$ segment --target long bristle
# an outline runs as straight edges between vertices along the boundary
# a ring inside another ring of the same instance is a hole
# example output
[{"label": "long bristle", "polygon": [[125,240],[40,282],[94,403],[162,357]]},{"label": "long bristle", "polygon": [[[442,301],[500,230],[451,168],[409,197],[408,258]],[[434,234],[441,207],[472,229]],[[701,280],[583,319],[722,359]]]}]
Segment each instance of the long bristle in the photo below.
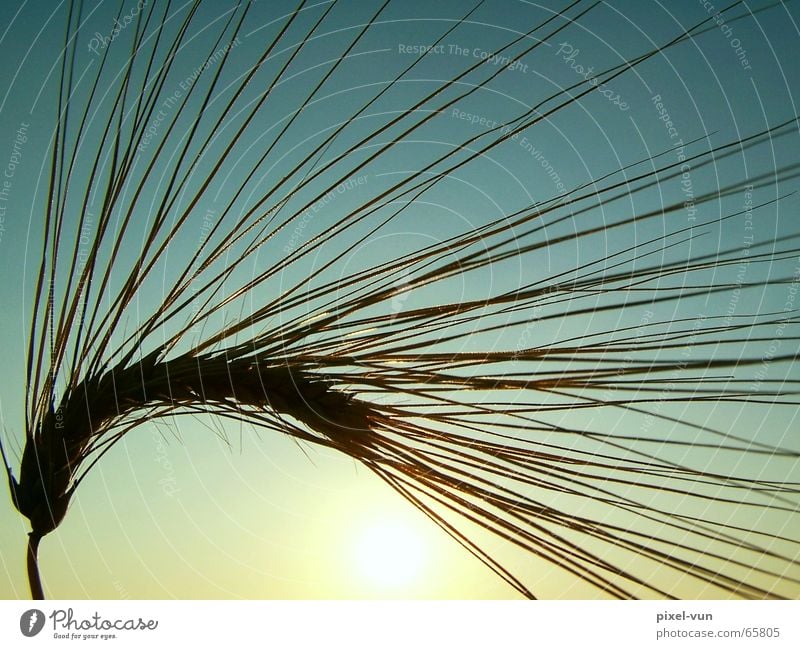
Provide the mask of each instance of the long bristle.
[{"label": "long bristle", "polygon": [[[441,185],[573,107],[603,84],[631,76],[656,57],[691,43],[714,27],[708,16],[628,59],[553,91],[510,116],[416,160],[412,169],[387,174],[337,212],[330,198],[428,131],[437,119],[509,73],[489,57],[474,59],[421,96],[385,112],[383,102],[431,55],[425,51],[316,137],[303,139],[303,117],[385,16],[388,1],[373,9],[317,80],[303,89],[292,112],[255,131],[285,81],[336,14],[336,3],[310,6],[304,1],[261,35],[263,42],[245,70],[237,68],[239,46],[253,3],[235,4],[212,24],[199,78],[171,106],[155,139],[148,132],[173,76],[186,68],[184,48],[197,29],[200,1],[170,15],[169,5],[149,4],[125,36],[104,50],[81,102],[75,71],[83,8],[69,3],[41,251],[27,348],[26,437],[18,481],[9,473],[13,502],[33,525],[28,565],[35,574],[38,540],[58,527],[76,489],[98,460],[137,425],[163,417],[206,413],[248,422],[340,451],[365,465],[521,594],[536,596],[528,579],[507,567],[467,530],[474,528],[536,556],[611,597],[677,597],[678,590],[651,575],[657,569],[748,599],[790,597],[797,592],[800,542],[773,529],[744,526],[729,508],[797,514],[797,482],[711,469],[688,454],[707,451],[766,462],[796,459],[800,454],[786,444],[742,438],[722,424],[695,420],[681,408],[707,403],[798,405],[796,310],[758,308],[729,315],[713,305],[720,294],[796,286],[800,277],[772,272],[776,264],[798,258],[798,233],[708,250],[699,245],[708,232],[745,214],[724,200],[742,189],[780,188],[748,209],[752,214],[784,203],[784,185],[800,175],[797,164],[697,188],[690,207],[715,206],[689,225],[676,217],[688,209],[685,196],[642,209],[632,201],[681,177],[687,164],[697,173],[797,133],[797,116],[712,143],[706,136],[687,142],[683,160],[660,150],[539,200],[532,199],[389,255],[348,265],[362,246],[393,227]],[[604,4],[577,0],[497,46],[490,55],[521,61]],[[537,273],[478,291],[471,283],[482,273],[535,262]],[[751,345],[769,342],[777,327],[786,345],[767,359],[780,377],[747,374],[765,360]],[[207,204],[215,205],[214,218],[190,250],[187,233]],[[328,219],[297,242],[291,235],[311,211]],[[696,317],[673,317],[676,305],[696,300],[710,306]],[[481,1],[443,29],[434,46],[468,23]],[[541,263],[545,255],[569,257],[580,244],[587,252],[566,267]],[[743,264],[759,275],[736,283],[719,271]],[[635,414],[649,424],[619,431],[615,423]],[[559,327],[564,320],[593,321],[581,334]],[[678,496],[683,508],[669,510],[663,495]],[[750,14],[731,15],[738,2],[722,11],[734,23]],[[357,129],[359,119],[378,119],[373,128]],[[454,278],[463,282],[461,296],[450,293]],[[638,323],[622,316],[648,312]]]}]

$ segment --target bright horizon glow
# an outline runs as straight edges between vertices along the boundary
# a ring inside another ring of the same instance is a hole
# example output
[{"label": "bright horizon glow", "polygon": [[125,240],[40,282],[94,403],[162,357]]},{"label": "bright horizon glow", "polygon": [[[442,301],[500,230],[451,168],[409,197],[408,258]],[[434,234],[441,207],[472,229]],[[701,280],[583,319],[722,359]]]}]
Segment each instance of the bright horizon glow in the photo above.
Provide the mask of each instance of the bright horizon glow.
[{"label": "bright horizon glow", "polygon": [[384,518],[370,521],[359,530],[354,540],[354,550],[352,560],[359,575],[370,586],[385,589],[415,586],[424,575],[428,557],[421,532],[407,522],[396,519]]}]

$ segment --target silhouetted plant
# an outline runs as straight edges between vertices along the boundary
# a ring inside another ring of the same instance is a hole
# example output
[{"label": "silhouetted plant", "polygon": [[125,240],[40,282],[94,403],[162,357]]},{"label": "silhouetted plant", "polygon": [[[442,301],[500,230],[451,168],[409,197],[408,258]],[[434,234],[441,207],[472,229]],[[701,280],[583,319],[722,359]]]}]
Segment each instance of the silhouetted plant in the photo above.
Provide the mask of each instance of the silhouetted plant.
[{"label": "silhouetted plant", "polygon": [[[25,442],[17,478],[8,470],[14,505],[31,523],[28,570],[33,597],[44,597],[36,565],[39,541],[62,522],[76,488],[104,453],[143,422],[201,412],[241,421],[341,451],[370,469],[518,591],[531,598],[530,576],[509,570],[470,530],[480,527],[615,597],[677,596],[676,582],[652,575],[658,567],[746,598],[796,595],[797,538],[758,518],[765,512],[797,513],[797,483],[769,468],[799,457],[796,448],[735,434],[726,423],[693,416],[694,408],[722,403],[795,405],[796,318],[776,301],[731,314],[724,297],[765,292],[780,298],[797,287],[797,277],[782,270],[798,256],[797,233],[768,233],[745,246],[720,238],[709,248],[701,237],[783,201],[797,168],[795,160],[736,177],[725,165],[797,132],[795,117],[716,142],[700,132],[679,157],[666,146],[574,184],[533,146],[555,119],[637,73],[650,62],[719,29],[712,14],[616,64],[578,75],[549,49],[573,26],[587,22],[602,3],[575,1],[550,12],[526,10],[532,21],[472,56],[440,56],[455,38],[471,39],[492,3],[481,2],[440,25],[440,35],[408,54],[376,81],[363,55],[407,7],[382,2],[363,20],[338,3],[300,4],[286,15],[266,22],[260,5],[146,4],[134,19],[120,3],[114,33],[89,35],[84,3],[69,3],[58,73],[48,189],[27,349]],[[521,151],[557,183],[540,199],[541,185],[516,174]],[[524,66],[553,68],[553,59],[568,83],[548,86],[533,76],[513,78]],[[463,194],[482,180],[499,189],[471,212]],[[719,14],[731,25],[755,18],[738,1]],[[525,83],[536,101],[507,100],[506,90]],[[692,196],[674,194],[689,165],[694,181]],[[507,194],[506,173],[518,182],[528,200]],[[730,206],[745,189],[757,199],[747,208]],[[784,347],[766,357],[764,349],[778,334]],[[742,262],[750,268],[748,279],[730,279]],[[457,224],[427,214],[464,213]],[[732,512],[752,511],[749,526]],[[768,362],[770,378],[752,374]],[[386,233],[392,243],[371,247]]]}]

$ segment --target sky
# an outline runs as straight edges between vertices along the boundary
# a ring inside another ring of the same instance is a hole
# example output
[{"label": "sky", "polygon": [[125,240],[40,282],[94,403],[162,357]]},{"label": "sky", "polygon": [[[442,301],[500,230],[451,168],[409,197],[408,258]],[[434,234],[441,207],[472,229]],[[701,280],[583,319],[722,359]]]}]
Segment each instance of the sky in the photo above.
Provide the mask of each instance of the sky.
[{"label": "sky", "polygon": [[[789,64],[798,44],[798,8],[789,4],[730,21],[767,3],[746,3],[696,36],[648,60],[554,113],[549,97],[591,75],[647,52],[721,10],[707,2],[610,1],[601,4],[527,54],[515,58],[537,40],[528,37],[495,59],[488,56],[568,4],[488,0],[362,115],[355,112],[470,10],[463,2],[391,2],[295,120],[294,111],[380,6],[373,2],[338,2],[284,74],[220,169],[128,313],[124,328],[152,311],[198,246],[218,241],[225,229],[208,235],[229,200],[238,215],[273,187],[334,128],[345,127],[320,159],[331,160],[473,64],[489,60],[420,108],[418,115],[471,90],[391,150],[349,173],[402,130],[397,124],[288,197],[283,210],[299,215],[233,274],[227,288],[239,286],[260,270],[326,233],[340,220],[440,154],[455,150],[456,161],[470,154],[459,144],[538,105],[542,121],[444,178],[387,226],[370,236],[368,220],[228,305],[225,321],[275,297],[335,259],[310,285],[318,286],[554,197],[644,159],[621,178],[647,171],[654,154],[665,164],[768,128],[796,116],[800,69]],[[517,594],[393,490],[349,458],[269,431],[219,422],[207,416],[185,416],[139,426],[91,469],[60,528],[42,544],[41,565],[46,592],[57,598],[517,598]],[[405,309],[440,303],[445,295],[468,300],[576,268],[643,240],[693,226],[698,240],[660,253],[662,262],[742,247],[796,233],[797,196],[716,225],[716,218],[797,190],[796,179],[744,192],[744,180],[795,162],[796,132],[636,193],[630,193],[533,235],[554,243],[476,274],[464,274],[375,308]],[[5,447],[17,453],[24,435],[25,345],[46,200],[48,149],[53,133],[67,6],[37,1],[5,3],[11,20],[0,33],[5,65],[0,72],[0,162],[7,178],[0,222],[0,336],[0,420]],[[121,269],[131,264],[170,175],[169,153],[178,149],[200,107],[200,89],[219,71],[219,96],[203,109],[206,118],[191,137],[190,152],[212,137],[170,216],[187,206],[235,129],[329,3],[310,3],[216,129],[212,127],[242,74],[246,74],[294,6],[280,2],[255,2],[222,70],[217,57],[200,70],[234,4],[202,3],[162,90],[122,196],[129,198],[164,136],[169,144],[137,207],[116,262]],[[92,156],[110,109],[133,32],[137,3],[85,2],[86,22],[76,37],[74,111],[88,107],[87,135],[77,157],[73,187],[89,181]],[[792,408],[726,405],[686,406],[680,416],[720,426],[755,441],[798,447]],[[458,342],[464,350],[510,347],[532,337],[555,339],[641,324],[648,310],[634,307],[590,318],[553,318],[532,330],[513,326]],[[661,305],[654,316],[667,321],[713,314],[781,312],[792,297],[789,285]],[[23,564],[26,523],[5,497],[0,500],[0,598],[27,596]],[[495,538],[487,544],[527,576],[541,598],[597,598],[601,594]],[[624,218],[738,183],[723,199],[630,227],[608,228]],[[747,270],[747,282],[796,274],[797,258]],[[652,426],[638,414],[594,413],[608,431]],[[775,471],[800,478],[797,465],[775,460],[764,469],[749,456],[739,469],[748,472]],[[190,106],[169,137],[170,95]],[[576,242],[554,240],[593,223],[607,228]],[[800,516],[771,522],[793,539],[800,533]],[[67,226],[78,232],[79,194],[69,196]],[[178,2],[164,32],[173,35],[189,5]],[[291,124],[264,164],[258,160],[285,124]],[[90,104],[91,87],[107,49],[109,60]],[[242,254],[252,233],[234,246],[221,266]],[[280,318],[320,308],[321,301],[302,304]],[[686,597],[721,596],[688,584]],[[737,266],[714,271],[735,286]],[[770,337],[747,348],[756,357],[767,350]],[[726,463],[697,451],[693,462]],[[587,414],[563,414],[572,423],[585,421]],[[90,195],[92,209],[99,211],[101,192]],[[124,276],[115,271],[110,284],[120,286]],[[479,85],[504,66],[502,75]],[[374,218],[390,214],[388,204]]]}]

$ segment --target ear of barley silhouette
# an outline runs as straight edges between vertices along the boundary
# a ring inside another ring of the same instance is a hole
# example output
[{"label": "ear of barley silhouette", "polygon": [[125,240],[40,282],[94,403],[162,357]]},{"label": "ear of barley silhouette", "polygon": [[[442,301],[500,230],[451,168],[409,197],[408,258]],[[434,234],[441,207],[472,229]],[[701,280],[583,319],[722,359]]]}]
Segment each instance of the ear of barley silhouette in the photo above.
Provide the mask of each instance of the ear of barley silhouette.
[{"label": "ear of barley silhouette", "polygon": [[[720,15],[730,25],[755,19],[737,2],[607,66],[575,74],[575,55],[554,57],[553,46],[590,20],[602,3],[577,1],[524,16],[530,21],[462,57],[439,55],[479,34],[494,3],[479,3],[452,19],[435,22],[436,34],[376,80],[361,63],[389,24],[402,25],[410,5],[379,4],[340,27],[352,6],[305,3],[268,22],[250,2],[212,9],[204,3],[119,5],[113,34],[89,36],[90,7],[70,2],[56,76],[56,112],[27,347],[25,443],[16,474],[4,449],[13,504],[30,522],[28,573],[33,597],[44,597],[36,559],[40,540],[58,527],[84,477],[109,449],[144,422],[206,412],[340,451],[369,468],[520,593],[532,598],[534,576],[507,567],[486,542],[485,531],[613,597],[678,596],[682,579],[741,597],[790,597],[797,592],[798,538],[785,526],[797,512],[797,486],[784,471],[799,456],[790,443],[739,434],[697,407],[795,405],[795,308],[782,308],[798,281],[787,269],[798,254],[797,232],[765,234],[746,245],[717,240],[704,248],[703,235],[784,204],[798,165],[792,160],[714,183],[713,172],[796,133],[795,118],[766,124],[715,144],[701,132],[676,155],[672,143],[570,186],[534,145],[553,121],[664,57],[716,31]],[[485,194],[485,214],[443,224],[425,216],[466,209],[461,197],[473,169],[499,187],[520,151],[556,183],[516,204]],[[568,72],[567,83],[539,83],[529,103],[510,101],[496,120],[479,96],[500,102],[502,83],[535,85],[512,74],[554,62]],[[733,292],[756,297],[731,315],[727,299]],[[688,167],[695,178],[691,196],[668,192],[685,180]],[[661,200],[644,208],[639,198],[655,191]],[[765,356],[768,343],[780,335],[783,346]],[[758,296],[772,292],[785,302],[766,302]],[[748,277],[731,279],[744,262]],[[768,361],[771,373],[752,377]]]}]

